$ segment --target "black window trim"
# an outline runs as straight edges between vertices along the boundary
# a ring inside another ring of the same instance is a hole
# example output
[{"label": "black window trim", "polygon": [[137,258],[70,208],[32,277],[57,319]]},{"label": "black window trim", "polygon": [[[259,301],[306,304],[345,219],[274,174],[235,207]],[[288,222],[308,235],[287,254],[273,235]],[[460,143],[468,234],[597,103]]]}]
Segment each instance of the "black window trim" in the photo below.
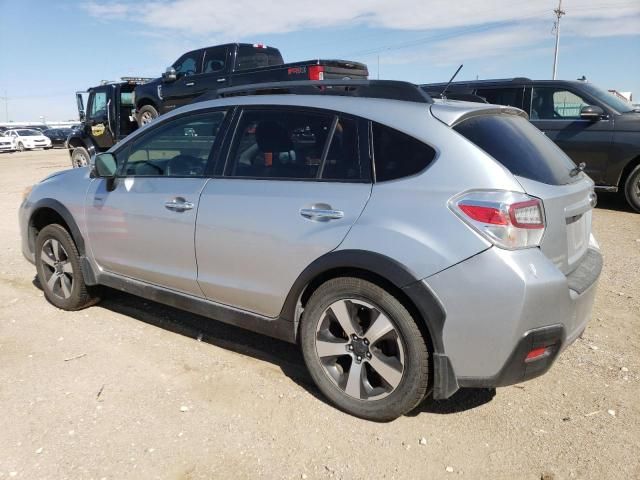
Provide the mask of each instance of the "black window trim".
[{"label": "black window trim", "polygon": [[[235,180],[263,180],[316,182],[321,183],[363,183],[373,184],[371,156],[368,160],[362,156],[362,143],[366,136],[366,120],[351,114],[322,108],[294,105],[280,105],[256,104],[254,105],[239,105],[235,113],[233,123],[230,128],[229,140],[224,145],[225,159],[219,162],[224,165],[221,172],[216,172],[215,178],[221,178]],[[334,117],[332,121],[333,129],[328,137],[318,171],[323,168],[335,131],[335,126],[339,118],[345,118],[353,120],[356,124],[357,144],[357,151],[361,167],[363,171],[363,178],[358,180],[338,179],[308,178],[274,177],[240,177],[230,175],[229,170],[231,166],[231,155],[232,149],[240,132],[238,130],[244,111],[254,111],[256,110],[286,110],[300,112],[307,112],[311,114],[322,114]]]},{"label": "black window trim", "polygon": [[[156,120],[149,129],[149,130],[129,141],[114,151],[113,153],[117,161],[120,155],[124,155],[124,161],[118,164],[115,178],[161,178],[165,179],[188,178],[196,179],[199,178],[213,178],[211,172],[215,167],[219,160],[227,133],[235,110],[233,106],[224,106],[186,112],[160,121]],[[225,112],[225,117],[220,127],[220,130],[211,148],[204,171],[203,175],[173,175],[169,176],[165,175],[123,175],[124,168],[128,162],[128,158],[131,148],[174,121],[178,121],[187,117],[197,117],[220,111]]]}]

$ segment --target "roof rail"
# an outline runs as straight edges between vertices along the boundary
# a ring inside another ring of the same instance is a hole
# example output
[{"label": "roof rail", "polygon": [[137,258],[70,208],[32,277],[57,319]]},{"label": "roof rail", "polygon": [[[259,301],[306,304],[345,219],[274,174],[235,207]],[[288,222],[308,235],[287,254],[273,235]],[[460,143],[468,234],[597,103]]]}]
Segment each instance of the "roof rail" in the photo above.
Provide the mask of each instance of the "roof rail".
[{"label": "roof rail", "polygon": [[202,95],[197,101],[231,97],[235,96],[292,94],[303,95],[325,95],[359,97],[386,99],[425,103],[433,103],[431,97],[423,90],[416,85],[408,82],[388,80],[321,80],[319,81],[293,81],[252,84],[223,88],[211,93]]},{"label": "roof rail", "polygon": [[[529,78],[525,77],[516,77],[512,78],[489,79],[473,80],[462,80],[450,83],[452,86],[461,85],[472,85],[485,84],[515,82],[528,82],[533,81]],[[422,87],[429,89],[437,87],[444,86],[448,83],[446,82],[440,82],[438,83],[433,83],[421,84]]]}]

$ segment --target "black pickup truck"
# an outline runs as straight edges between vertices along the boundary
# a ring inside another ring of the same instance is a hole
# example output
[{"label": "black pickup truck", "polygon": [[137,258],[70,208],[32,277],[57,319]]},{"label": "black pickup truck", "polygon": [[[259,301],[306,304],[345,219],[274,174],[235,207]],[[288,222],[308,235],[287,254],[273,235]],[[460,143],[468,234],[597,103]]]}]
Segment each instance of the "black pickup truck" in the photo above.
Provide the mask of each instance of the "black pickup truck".
[{"label": "black pickup truck", "polygon": [[158,78],[135,88],[135,118],[139,126],[148,123],[158,116],[190,102],[205,93],[212,93],[221,88],[247,84],[299,80],[350,79],[365,79],[369,76],[367,66],[357,62],[338,60],[312,60],[293,63],[284,63],[282,56],[278,49],[260,44],[233,43],[194,50],[184,54]]}]

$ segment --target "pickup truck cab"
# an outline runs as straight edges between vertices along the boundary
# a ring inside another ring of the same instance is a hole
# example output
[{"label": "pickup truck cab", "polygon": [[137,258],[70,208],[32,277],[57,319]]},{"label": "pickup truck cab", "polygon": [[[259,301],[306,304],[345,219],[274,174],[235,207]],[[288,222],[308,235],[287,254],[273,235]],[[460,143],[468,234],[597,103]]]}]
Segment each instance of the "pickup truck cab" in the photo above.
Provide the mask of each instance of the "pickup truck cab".
[{"label": "pickup truck cab", "polygon": [[135,117],[139,126],[149,123],[159,115],[171,111],[192,101],[205,93],[212,93],[220,88],[248,84],[296,80],[364,79],[368,77],[367,66],[357,62],[338,60],[311,60],[285,64],[279,49],[259,44],[234,43],[203,48],[185,53],[158,78],[135,88]]}]

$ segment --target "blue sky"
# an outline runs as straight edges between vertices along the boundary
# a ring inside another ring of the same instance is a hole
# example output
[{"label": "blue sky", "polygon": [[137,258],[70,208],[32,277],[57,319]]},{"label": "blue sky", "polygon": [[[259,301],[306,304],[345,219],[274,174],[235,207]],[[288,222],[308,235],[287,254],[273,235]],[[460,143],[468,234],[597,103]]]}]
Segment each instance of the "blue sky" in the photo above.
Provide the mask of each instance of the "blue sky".
[{"label": "blue sky", "polygon": [[[552,30],[557,0],[361,0],[352,3],[341,0],[280,0],[274,2],[199,0],[157,0],[146,2],[71,0],[0,0],[0,98],[0,121],[5,121],[5,106],[13,121],[38,120],[41,115],[52,121],[77,118],[74,92],[123,76],[157,76],[183,52],[190,49],[232,41],[261,42],[280,48],[287,62],[321,57],[358,60],[369,64],[370,78],[402,79],[417,82],[446,81],[461,62],[465,64],[458,79],[514,77],[551,78],[554,40]],[[634,92],[636,102],[640,101],[640,0],[563,0],[563,9],[568,13],[562,18],[559,79],[575,79],[583,75],[599,86]]]}]

